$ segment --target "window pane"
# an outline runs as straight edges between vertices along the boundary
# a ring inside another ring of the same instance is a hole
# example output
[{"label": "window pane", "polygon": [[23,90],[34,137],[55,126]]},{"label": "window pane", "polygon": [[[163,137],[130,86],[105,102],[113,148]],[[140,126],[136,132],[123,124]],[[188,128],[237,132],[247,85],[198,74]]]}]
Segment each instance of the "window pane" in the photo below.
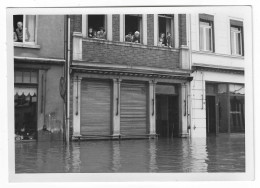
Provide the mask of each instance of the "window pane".
[{"label": "window pane", "polygon": [[15,83],[22,83],[22,72],[20,71],[15,71]]},{"label": "window pane", "polygon": [[30,83],[30,72],[23,72],[23,83]]},{"label": "window pane", "polygon": [[229,87],[229,92],[232,94],[240,94],[244,95],[245,94],[245,90],[244,85],[240,84],[230,84]]},{"label": "window pane", "polygon": [[200,50],[204,50],[204,44],[203,35],[204,37],[203,31],[204,31],[202,26],[201,28],[200,26]]},{"label": "window pane", "polygon": [[209,51],[211,50],[210,45],[210,36],[211,38],[210,34],[210,30],[211,29],[207,28],[205,30],[206,37],[205,35],[206,45],[206,50]]},{"label": "window pane", "polygon": [[31,83],[37,83],[37,72],[31,72]]},{"label": "window pane", "polygon": [[244,132],[245,130],[245,118],[244,114],[245,108],[244,100],[244,96],[230,96],[230,128],[232,133],[237,132]]},{"label": "window pane", "polygon": [[35,34],[36,20],[36,16],[34,15],[26,15],[26,24],[24,29],[25,31],[25,42],[35,42]]},{"label": "window pane", "polygon": [[221,94],[227,93],[227,84],[218,84],[218,93]]}]

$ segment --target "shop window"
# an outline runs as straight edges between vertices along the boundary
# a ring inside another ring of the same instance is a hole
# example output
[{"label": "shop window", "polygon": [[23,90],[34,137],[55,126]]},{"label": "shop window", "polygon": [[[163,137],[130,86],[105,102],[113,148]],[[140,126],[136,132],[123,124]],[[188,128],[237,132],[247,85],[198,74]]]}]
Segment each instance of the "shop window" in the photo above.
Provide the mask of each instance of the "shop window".
[{"label": "shop window", "polygon": [[106,19],[105,15],[88,15],[88,38],[104,39],[108,39],[107,38],[106,32],[107,34],[106,27]]},{"label": "shop window", "polygon": [[38,75],[36,71],[15,71],[14,74],[14,82],[17,83],[25,83],[29,84],[29,83],[33,84],[37,84],[38,80],[37,77]]},{"label": "shop window", "polygon": [[159,14],[158,17],[158,29],[159,33],[158,39],[159,37],[158,46],[164,47],[167,46],[171,48],[173,45],[173,24],[174,26],[173,21],[174,20],[173,15],[167,14]]},{"label": "shop window", "polygon": [[128,42],[141,43],[142,39],[141,37],[142,25],[142,16],[140,15],[125,15],[125,42]]},{"label": "shop window", "polygon": [[210,15],[202,14],[200,14],[199,28],[200,38],[200,50],[203,51],[209,51],[213,52],[214,50],[214,17]]},{"label": "shop window", "polygon": [[230,34],[231,50],[231,54],[234,55],[243,55],[243,22],[240,21],[230,20]]},{"label": "shop window", "polygon": [[32,44],[36,43],[36,15],[14,15],[13,18],[13,40],[14,42],[27,43],[32,43]]},{"label": "shop window", "polygon": [[229,90],[230,94],[239,94],[244,95],[245,93],[245,89],[244,85],[240,84],[229,84]]}]

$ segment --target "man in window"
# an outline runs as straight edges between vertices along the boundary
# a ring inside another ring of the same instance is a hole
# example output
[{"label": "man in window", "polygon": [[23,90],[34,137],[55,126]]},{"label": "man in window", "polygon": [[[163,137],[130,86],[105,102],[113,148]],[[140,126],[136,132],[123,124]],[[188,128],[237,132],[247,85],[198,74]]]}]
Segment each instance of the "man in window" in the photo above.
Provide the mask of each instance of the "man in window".
[{"label": "man in window", "polygon": [[[23,42],[23,23],[21,22],[17,22],[17,27],[16,32],[17,38],[17,42]],[[25,27],[25,41],[29,41],[30,37],[30,35],[27,29]]]}]

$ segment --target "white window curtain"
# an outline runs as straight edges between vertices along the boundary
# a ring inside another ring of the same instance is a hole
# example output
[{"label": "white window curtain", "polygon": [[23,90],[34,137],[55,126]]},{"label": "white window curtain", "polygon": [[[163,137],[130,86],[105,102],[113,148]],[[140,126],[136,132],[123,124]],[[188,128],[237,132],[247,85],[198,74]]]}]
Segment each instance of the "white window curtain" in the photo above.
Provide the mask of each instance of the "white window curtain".
[{"label": "white window curtain", "polygon": [[15,87],[15,92],[14,94],[19,96],[23,95],[28,96],[28,95],[33,96],[37,95],[37,88],[31,88],[19,87]]}]

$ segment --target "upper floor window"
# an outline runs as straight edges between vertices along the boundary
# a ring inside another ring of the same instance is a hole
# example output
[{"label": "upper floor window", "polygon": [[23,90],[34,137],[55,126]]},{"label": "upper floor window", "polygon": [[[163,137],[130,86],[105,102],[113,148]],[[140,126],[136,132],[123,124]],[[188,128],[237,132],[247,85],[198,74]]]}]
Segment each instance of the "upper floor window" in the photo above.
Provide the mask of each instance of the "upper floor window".
[{"label": "upper floor window", "polygon": [[141,43],[142,39],[141,35],[142,27],[142,15],[133,14],[131,15],[125,15],[125,42],[128,42]]},{"label": "upper floor window", "polygon": [[171,48],[173,45],[173,19],[173,15],[167,14],[159,14],[158,17],[158,26],[159,36],[158,46],[165,47],[167,47],[166,46]]},{"label": "upper floor window", "polygon": [[16,83],[37,84],[38,82],[38,75],[36,71],[24,70],[18,70],[14,72],[14,83]]},{"label": "upper floor window", "polygon": [[107,39],[106,30],[106,19],[105,15],[88,15],[88,38],[106,39]]},{"label": "upper floor window", "polygon": [[15,42],[28,43],[32,43],[32,44],[36,43],[36,15],[14,15],[13,18],[13,41]]},{"label": "upper floor window", "polygon": [[233,55],[243,55],[243,22],[240,21],[230,20],[230,31],[231,53]]},{"label": "upper floor window", "polygon": [[200,30],[199,32],[200,34],[200,50],[203,51],[214,51],[214,17],[210,15],[202,14],[200,14],[199,26]]}]

